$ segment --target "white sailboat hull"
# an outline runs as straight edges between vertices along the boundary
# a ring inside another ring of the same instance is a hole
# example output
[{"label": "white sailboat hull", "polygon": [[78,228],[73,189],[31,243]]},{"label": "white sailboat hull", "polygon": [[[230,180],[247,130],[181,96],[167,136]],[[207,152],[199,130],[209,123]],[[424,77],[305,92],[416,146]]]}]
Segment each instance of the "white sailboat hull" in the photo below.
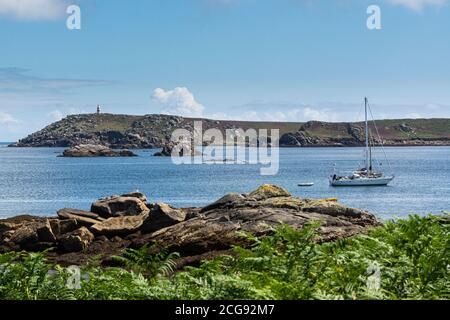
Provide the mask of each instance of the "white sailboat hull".
[{"label": "white sailboat hull", "polygon": [[394,179],[394,175],[389,177],[371,178],[355,178],[353,179],[345,178],[337,180],[330,179],[330,185],[333,186],[386,186]]},{"label": "white sailboat hull", "polygon": [[[353,175],[347,176],[338,176],[334,173],[330,178],[330,185],[338,187],[341,186],[355,187],[360,186],[386,186],[396,177],[392,176],[384,176],[382,172],[377,172],[373,170],[373,165],[372,148],[370,142],[370,135],[368,119],[368,100],[366,97],[365,100],[365,167],[354,172]],[[375,122],[374,121],[374,125],[378,133]],[[380,136],[378,140],[381,140]]]}]

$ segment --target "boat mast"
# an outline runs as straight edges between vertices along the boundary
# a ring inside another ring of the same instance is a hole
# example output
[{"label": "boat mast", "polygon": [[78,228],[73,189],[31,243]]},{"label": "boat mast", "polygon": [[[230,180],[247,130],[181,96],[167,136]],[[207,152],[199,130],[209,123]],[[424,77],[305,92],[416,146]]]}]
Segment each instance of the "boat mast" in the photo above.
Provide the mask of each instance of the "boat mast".
[{"label": "boat mast", "polygon": [[366,158],[366,168],[367,172],[370,172],[372,170],[371,151],[369,140],[369,134],[368,115],[368,99],[369,98],[365,97],[365,136],[366,152],[365,150]]}]

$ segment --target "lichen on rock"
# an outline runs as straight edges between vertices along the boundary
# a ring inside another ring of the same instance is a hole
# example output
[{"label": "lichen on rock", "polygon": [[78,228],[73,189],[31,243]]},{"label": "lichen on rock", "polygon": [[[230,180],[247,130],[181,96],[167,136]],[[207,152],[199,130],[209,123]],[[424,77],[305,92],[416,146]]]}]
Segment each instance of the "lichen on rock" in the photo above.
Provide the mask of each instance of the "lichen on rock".
[{"label": "lichen on rock", "polygon": [[256,200],[262,200],[271,198],[282,197],[290,197],[292,196],[290,192],[283,188],[278,186],[269,184],[265,184],[248,194],[248,198],[252,198]]}]

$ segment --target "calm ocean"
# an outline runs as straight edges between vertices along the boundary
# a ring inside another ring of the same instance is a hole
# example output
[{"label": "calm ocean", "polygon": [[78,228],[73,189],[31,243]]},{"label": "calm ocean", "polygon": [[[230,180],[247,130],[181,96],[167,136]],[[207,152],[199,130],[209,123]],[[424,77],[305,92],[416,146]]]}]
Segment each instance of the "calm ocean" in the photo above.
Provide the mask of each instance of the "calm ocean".
[{"label": "calm ocean", "polygon": [[[277,176],[260,176],[260,165],[173,165],[170,158],[151,157],[156,150],[138,150],[139,158],[57,158],[63,149],[45,148],[9,148],[0,144],[0,218],[9,217],[20,214],[27,214],[47,216],[55,214],[58,209],[66,207],[89,209],[91,202],[101,197],[138,190],[146,193],[151,202],[162,201],[178,207],[201,206],[209,203],[230,192],[245,193],[264,183],[272,183],[285,187],[296,196],[308,198],[326,198],[335,197],[347,205],[369,210],[384,218],[407,215],[413,213],[423,214],[450,211],[450,147],[419,147],[387,148],[388,157],[397,177],[390,187],[331,188],[327,180],[335,162],[340,169],[354,170],[362,160],[362,148],[296,148],[280,150],[280,170]],[[297,187],[299,182],[314,182],[315,186],[308,188]]]}]

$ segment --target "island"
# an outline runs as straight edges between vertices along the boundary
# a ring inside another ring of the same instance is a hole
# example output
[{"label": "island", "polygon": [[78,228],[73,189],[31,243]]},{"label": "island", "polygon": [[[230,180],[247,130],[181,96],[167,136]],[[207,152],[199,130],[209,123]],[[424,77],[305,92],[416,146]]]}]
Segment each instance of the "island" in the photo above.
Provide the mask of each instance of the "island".
[{"label": "island", "polygon": [[[198,119],[159,114],[138,116],[133,115],[101,114],[89,114],[71,115],[42,129],[14,143],[10,147],[71,147],[82,144],[102,145],[114,149],[137,149],[162,148],[170,143],[171,135],[175,129],[183,129],[193,132],[194,128],[194,121],[202,121],[203,130],[218,129],[223,133],[228,129],[256,129],[278,129],[280,133],[279,146],[284,147],[352,147],[364,145],[364,123],[360,122],[355,123],[310,121],[305,123],[293,122],[258,122]],[[375,121],[381,138],[386,146],[450,146],[450,119],[401,119],[399,120],[379,120]],[[374,130],[374,124],[370,123],[370,129]]]}]

